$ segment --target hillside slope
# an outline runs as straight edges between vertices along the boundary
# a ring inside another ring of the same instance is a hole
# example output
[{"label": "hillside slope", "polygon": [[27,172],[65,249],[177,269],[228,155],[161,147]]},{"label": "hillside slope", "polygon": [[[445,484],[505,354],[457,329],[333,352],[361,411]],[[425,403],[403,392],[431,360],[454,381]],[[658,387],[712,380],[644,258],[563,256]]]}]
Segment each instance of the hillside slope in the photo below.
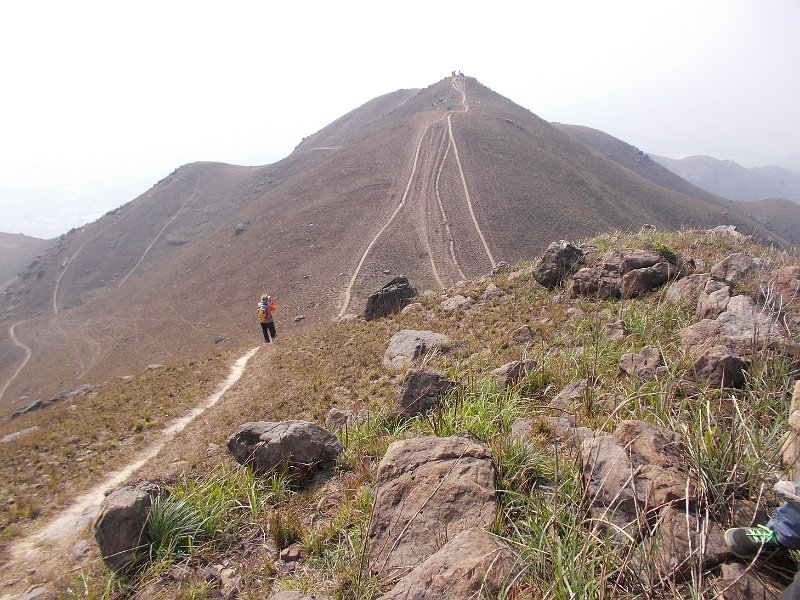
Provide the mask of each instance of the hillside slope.
[{"label": "hillside slope", "polygon": [[693,184],[660,164],[660,158],[655,160],[638,148],[598,130],[582,126],[555,123],[555,126],[588,147],[614,161],[644,178],[666,188],[720,207],[752,220],[795,245],[800,247],[800,204],[784,200],[771,199],[743,201],[724,198]]},{"label": "hillside slope", "polygon": [[406,274],[419,289],[436,289],[489,272],[499,260],[513,262],[533,257],[553,239],[583,237],[613,229],[639,229],[644,222],[663,228],[734,223],[763,237],[776,237],[745,218],[737,218],[718,206],[659,187],[586,148],[541,119],[470,78],[447,78],[421,90],[403,90],[374,99],[307,138],[284,160],[261,168],[197,162],[180,168],[137,199],[65,237],[42,258],[38,276],[12,287],[6,300],[8,329],[0,330],[0,381],[5,388],[0,411],[63,388],[136,372],[148,365],[210,352],[220,345],[242,349],[259,340],[253,312],[257,296],[268,290],[277,301],[279,335],[362,308],[366,295],[397,274]]},{"label": "hillside slope", "polygon": [[[267,597],[282,589],[361,600],[380,598],[396,581],[374,558],[374,531],[398,525],[395,546],[410,545],[419,563],[462,529],[452,521],[464,501],[491,503],[491,519],[480,525],[513,553],[515,577],[487,579],[476,578],[493,597],[570,598],[578,588],[592,598],[712,598],[738,585],[765,590],[760,597],[774,599],[796,570],[793,554],[780,561],[750,561],[733,557],[722,541],[723,528],[747,525],[779,505],[770,485],[790,467],[780,462],[793,388],[798,379],[798,314],[795,300],[778,316],[761,304],[763,284],[787,269],[799,286],[800,267],[794,257],[740,236],[686,230],[676,234],[647,230],[635,235],[603,235],[587,241],[586,270],[629,251],[629,256],[684,257],[683,265],[704,265],[681,281],[622,301],[579,294],[577,275],[551,290],[535,282],[532,265],[421,296],[411,310],[371,322],[355,320],[317,326],[255,353],[236,386],[179,434],[167,440],[160,453],[130,477],[155,481],[183,506],[200,511],[207,526],[178,548],[173,530],[152,533],[141,567],[118,577],[103,569],[89,528],[69,532],[21,559],[14,549],[25,546],[33,527],[56,517],[79,487],[93,485],[108,471],[133,462],[169,421],[190,411],[222,376],[222,360],[158,369],[101,391],[101,396],[75,398],[56,406],[50,418],[34,413],[0,425],[0,434],[22,433],[0,447],[3,480],[12,482],[11,501],[0,507],[8,567],[0,577],[15,589],[46,583],[70,597],[97,597],[109,588],[141,599],[225,595],[235,586],[240,596]],[[231,433],[248,421],[309,420],[322,425],[332,407],[352,419],[335,433],[345,449],[335,465],[308,481],[278,472],[263,473],[238,465],[225,445]],[[751,256],[755,270],[726,273],[736,280],[731,303],[760,309],[725,314],[728,335],[744,315],[771,319],[772,328],[740,332],[738,351],[748,376],[735,387],[716,386],[699,371],[686,330],[714,322],[700,317],[698,281],[706,281],[731,254]],[[476,456],[434,456],[410,469],[384,457],[392,449],[425,437],[429,444],[456,437],[481,445],[491,464],[490,491],[470,485]],[[398,417],[403,388],[419,368],[458,382],[425,416]],[[383,360],[391,337],[404,330],[429,330],[449,336],[450,342],[406,365],[388,367]],[[424,509],[443,518],[426,532],[414,526]],[[516,376],[493,369],[526,359]],[[375,508],[389,489],[392,513]],[[105,421],[112,429],[97,438],[96,423]],[[67,452],[58,454],[58,439],[71,438]],[[441,465],[451,465],[440,477],[426,476]],[[52,547],[74,547],[76,552],[52,552]],[[386,474],[407,480],[401,487]]]},{"label": "hillside slope", "polygon": [[17,275],[22,271],[54,241],[52,240],[45,240],[21,234],[13,234],[0,232],[0,291]]}]

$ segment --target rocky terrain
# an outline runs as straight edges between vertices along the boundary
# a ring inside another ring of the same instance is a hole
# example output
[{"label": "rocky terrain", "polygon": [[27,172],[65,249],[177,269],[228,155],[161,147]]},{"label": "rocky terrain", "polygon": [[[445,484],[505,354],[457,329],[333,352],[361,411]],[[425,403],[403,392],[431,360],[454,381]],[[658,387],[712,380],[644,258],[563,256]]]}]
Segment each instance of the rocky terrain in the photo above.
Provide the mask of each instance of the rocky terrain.
[{"label": "rocky terrain", "polygon": [[[776,598],[796,570],[793,554],[771,560],[747,561],[733,557],[721,539],[724,528],[761,522],[778,503],[770,486],[795,470],[799,447],[794,412],[800,409],[799,265],[793,256],[763,245],[730,227],[669,233],[648,226],[636,235],[609,234],[583,241],[554,242],[534,261],[496,267],[492,273],[434,292],[417,293],[413,277],[396,279],[367,301],[369,321],[355,314],[260,350],[247,365],[240,381],[198,419],[168,441],[159,454],[105,500],[92,528],[62,544],[61,561],[18,560],[25,537],[60,511],[43,501],[36,510],[7,514],[3,531],[8,562],[3,589],[62,597],[211,598],[466,598],[474,596],[572,598]],[[42,440],[59,435],[58,419],[0,444],[4,462],[19,463],[35,455]],[[37,498],[36,487],[20,480],[14,503]],[[37,412],[19,415],[13,426],[19,433],[33,427]],[[79,410],[87,400],[63,399]]]}]

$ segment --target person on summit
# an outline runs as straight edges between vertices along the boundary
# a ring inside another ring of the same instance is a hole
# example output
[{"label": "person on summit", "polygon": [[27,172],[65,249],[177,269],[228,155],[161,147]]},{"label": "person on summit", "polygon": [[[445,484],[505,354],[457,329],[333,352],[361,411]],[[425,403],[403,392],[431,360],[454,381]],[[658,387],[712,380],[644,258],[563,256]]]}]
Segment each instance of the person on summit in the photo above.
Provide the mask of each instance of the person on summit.
[{"label": "person on summit", "polygon": [[258,319],[261,325],[263,335],[266,343],[268,344],[276,338],[276,330],[273,317],[272,315],[276,308],[270,296],[266,294],[263,294],[258,305]]}]

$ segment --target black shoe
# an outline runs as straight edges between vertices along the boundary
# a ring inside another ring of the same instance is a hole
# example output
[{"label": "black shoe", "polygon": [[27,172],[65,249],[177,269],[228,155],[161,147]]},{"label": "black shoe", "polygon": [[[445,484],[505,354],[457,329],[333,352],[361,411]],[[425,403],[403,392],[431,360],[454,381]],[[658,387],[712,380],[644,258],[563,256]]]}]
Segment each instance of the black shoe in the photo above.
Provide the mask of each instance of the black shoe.
[{"label": "black shoe", "polygon": [[741,558],[750,559],[759,555],[768,556],[781,553],[786,549],[778,541],[774,531],[765,525],[759,525],[755,527],[727,529],[724,533],[724,541],[733,554]]}]

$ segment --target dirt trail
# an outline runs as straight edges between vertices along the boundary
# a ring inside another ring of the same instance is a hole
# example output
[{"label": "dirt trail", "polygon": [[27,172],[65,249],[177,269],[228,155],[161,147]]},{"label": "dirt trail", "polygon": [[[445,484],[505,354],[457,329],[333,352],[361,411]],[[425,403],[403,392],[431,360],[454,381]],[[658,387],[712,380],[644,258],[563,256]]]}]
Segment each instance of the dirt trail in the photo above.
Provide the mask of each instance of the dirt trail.
[{"label": "dirt trail", "polygon": [[[458,151],[457,145],[453,136],[452,127],[452,114],[447,116],[448,126],[448,131],[461,180],[469,211],[478,236],[482,243],[487,256],[491,264],[492,268],[496,267],[496,262],[481,230],[474,212],[473,206],[464,174]],[[463,113],[468,112],[469,108],[466,99],[466,94],[465,90],[458,87],[455,78],[452,83],[454,88],[462,94],[462,103],[464,107]]]},{"label": "dirt trail", "polygon": [[31,351],[29,347],[22,342],[16,337],[15,330],[17,326],[28,321],[20,321],[13,324],[9,327],[9,336],[12,342],[23,350],[25,354],[24,359],[11,376],[4,384],[0,390],[0,399],[1,401],[7,389],[26,365],[31,357]]},{"label": "dirt trail", "polygon": [[156,235],[147,247],[138,261],[134,266],[121,281],[117,287],[120,288],[140,265],[143,261],[153,246],[158,240],[164,232],[182,211],[194,198],[198,188],[200,176],[198,174],[193,191],[181,205],[172,217],[170,218]]},{"label": "dirt trail", "polygon": [[[455,237],[452,232],[441,197],[439,185],[443,169],[452,148],[471,220],[481,244],[492,267],[496,267],[496,262],[477,221],[452,130],[452,112],[446,116],[436,119],[427,124],[420,135],[415,151],[411,171],[401,200],[391,215],[368,245],[360,259],[343,294],[342,304],[338,315],[339,319],[346,313],[352,299],[352,290],[367,258],[380,238],[386,231],[409,200],[415,177],[421,178],[417,185],[423,189],[427,186],[433,190],[439,215],[445,232],[444,238],[448,246],[448,255],[440,256],[440,260],[451,263],[452,267],[462,279],[466,278],[455,252]],[[418,174],[421,150],[428,135],[432,139],[426,143],[426,152],[440,152],[434,138],[433,125],[447,120],[447,133],[448,141],[441,159],[431,164],[430,173]],[[446,287],[435,261],[435,247],[431,245],[432,227],[423,207],[418,207],[422,212],[420,216],[425,230],[424,241],[431,263],[431,273],[441,288]],[[452,87],[461,94],[461,114],[469,111],[465,89],[458,84],[460,78],[453,78]]]},{"label": "dirt trail", "polygon": [[[126,481],[138,470],[157,455],[174,436],[185,429],[191,422],[218,402],[231,386],[240,379],[248,362],[262,346],[247,351],[235,362],[228,376],[220,385],[218,389],[201,404],[184,416],[174,421],[146,448],[141,451],[136,460],[109,474],[107,478],[83,494],[47,524],[13,544],[9,550],[10,559],[5,566],[6,572],[22,571],[32,564],[37,564],[36,578],[51,581],[64,573],[65,563],[70,559],[65,550],[71,547],[84,536],[85,528],[95,519],[106,490],[118,487]],[[267,352],[275,352],[270,347]]]}]

